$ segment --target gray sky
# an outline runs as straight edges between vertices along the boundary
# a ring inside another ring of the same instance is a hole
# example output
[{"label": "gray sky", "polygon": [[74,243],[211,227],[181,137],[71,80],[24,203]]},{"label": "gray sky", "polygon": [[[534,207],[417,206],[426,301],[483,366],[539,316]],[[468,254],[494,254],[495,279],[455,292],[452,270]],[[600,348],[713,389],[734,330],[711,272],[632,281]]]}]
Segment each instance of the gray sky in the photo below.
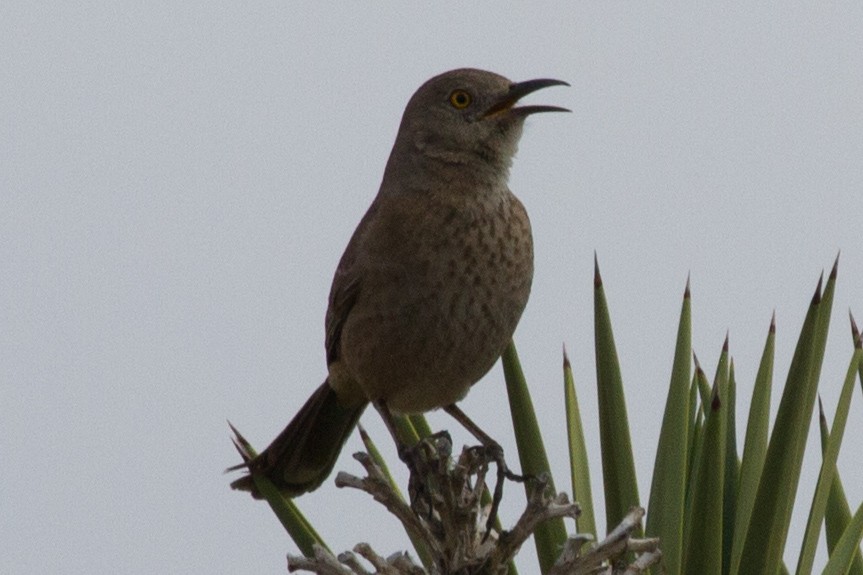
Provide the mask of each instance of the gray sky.
[{"label": "gray sky", "polygon": [[[839,281],[821,388],[831,419],[851,350],[846,311],[863,318],[863,73],[863,3],[784,3],[776,8],[736,1],[695,9],[692,2],[567,2],[512,6],[462,3],[453,11],[376,1],[357,10],[263,2],[44,3],[12,1],[0,5],[0,424],[1,573],[182,573],[284,572],[284,554],[297,551],[266,506],[230,490],[223,468],[238,461],[228,438],[227,417],[262,449],[324,377],[323,321],[329,284],[342,249],[376,191],[405,102],[433,74],[464,65],[489,69],[517,80],[541,77],[565,78],[573,87],[544,90],[530,101],[571,107],[573,114],[531,117],[510,180],[532,217],[537,257],[533,294],[515,338],[539,410],[559,488],[567,485],[560,363],[563,342],[572,357],[591,455],[595,496],[601,496],[592,329],[592,259],[597,250],[609,300],[626,389],[643,504],[647,497],[685,279],[692,274],[695,351],[711,374],[728,329],[737,369],[741,423],[773,310],[778,323],[775,407],[801,323],[820,271],[842,250]],[[298,501],[336,551],[366,538],[385,555],[409,545],[398,525],[363,496],[328,484]],[[462,404],[515,457],[500,368],[496,367]],[[840,468],[852,507],[863,499],[861,399],[856,391]],[[820,459],[813,432],[787,557],[794,563]],[[505,524],[514,521],[523,504],[521,488],[509,486],[502,511]],[[388,449],[385,431],[371,410],[362,420]],[[349,454],[360,446],[353,437],[336,468],[360,472]],[[457,441],[468,440],[444,415],[432,414],[433,426],[451,428]],[[524,548],[524,572],[533,571],[533,544]]]}]

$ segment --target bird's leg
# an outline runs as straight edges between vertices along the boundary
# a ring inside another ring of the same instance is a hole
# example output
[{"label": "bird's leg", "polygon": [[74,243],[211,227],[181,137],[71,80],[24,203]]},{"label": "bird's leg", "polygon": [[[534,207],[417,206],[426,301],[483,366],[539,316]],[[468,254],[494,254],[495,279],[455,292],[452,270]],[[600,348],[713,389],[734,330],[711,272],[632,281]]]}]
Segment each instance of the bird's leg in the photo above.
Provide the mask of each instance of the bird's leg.
[{"label": "bird's leg", "polygon": [[488,536],[495,521],[502,497],[504,478],[519,482],[527,481],[528,477],[512,472],[506,464],[502,447],[475,423],[455,404],[450,404],[443,409],[478,439],[490,457],[495,461],[497,468],[497,479],[492,500],[492,506],[486,524],[486,536]]},{"label": "bird's leg", "polygon": [[[418,448],[418,444],[414,445],[409,445],[399,431],[396,417],[390,410],[386,403],[382,400],[376,400],[374,405],[381,415],[388,430],[396,443],[399,457],[404,462],[410,465],[411,462],[415,457],[414,451]],[[444,430],[418,439],[421,441],[427,441],[434,444],[437,440],[444,440],[451,445],[452,441],[448,431]]]},{"label": "bird's leg", "polygon": [[487,450],[497,465],[501,468],[503,476],[511,480],[518,482],[523,482],[528,478],[515,473],[510,470],[505,462],[502,447],[465,414],[456,404],[451,404],[443,408],[445,412],[449,414],[472,434]]},{"label": "bird's leg", "polygon": [[[422,478],[426,475],[422,469],[425,464],[425,460],[421,452],[422,446],[421,442],[411,446],[406,443],[399,432],[395,417],[383,400],[376,400],[374,405],[381,415],[385,424],[396,444],[399,458],[408,468],[410,474],[408,490],[412,507],[416,513],[427,515],[430,519],[433,509],[430,498]],[[423,439],[433,441],[439,439],[445,439],[451,446],[451,439],[447,431],[443,431]],[[422,503],[426,504],[424,513]]]},{"label": "bird's leg", "polygon": [[401,439],[398,432],[395,417],[383,400],[376,400],[373,404],[381,416],[387,428],[396,444],[399,458],[406,463],[408,462],[408,451],[411,449]]}]

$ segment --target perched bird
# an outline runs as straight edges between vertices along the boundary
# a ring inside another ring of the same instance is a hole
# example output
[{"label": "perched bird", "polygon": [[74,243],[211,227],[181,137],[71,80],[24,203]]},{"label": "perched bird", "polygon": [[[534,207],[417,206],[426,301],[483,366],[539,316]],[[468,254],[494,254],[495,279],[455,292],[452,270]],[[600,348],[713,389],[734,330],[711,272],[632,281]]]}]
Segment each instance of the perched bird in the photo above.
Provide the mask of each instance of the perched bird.
[{"label": "perched bird", "polygon": [[248,467],[249,474],[231,483],[232,488],[256,492],[252,475],[265,475],[285,496],[292,497],[317,489],[330,473],[343,445],[370,401],[388,418],[391,410],[400,413],[418,413],[444,407],[484,442],[491,441],[454,405],[489,370],[510,341],[529,297],[533,274],[533,245],[529,218],[520,200],[508,189],[508,175],[526,117],[537,112],[569,111],[555,106],[516,106],[521,97],[545,87],[569,84],[548,78],[515,83],[495,73],[474,69],[456,69],[431,78],[418,89],[408,103],[376,197],[356,229],[334,274],[326,317],[326,355],[329,374],[280,435],[258,456],[233,469]]}]

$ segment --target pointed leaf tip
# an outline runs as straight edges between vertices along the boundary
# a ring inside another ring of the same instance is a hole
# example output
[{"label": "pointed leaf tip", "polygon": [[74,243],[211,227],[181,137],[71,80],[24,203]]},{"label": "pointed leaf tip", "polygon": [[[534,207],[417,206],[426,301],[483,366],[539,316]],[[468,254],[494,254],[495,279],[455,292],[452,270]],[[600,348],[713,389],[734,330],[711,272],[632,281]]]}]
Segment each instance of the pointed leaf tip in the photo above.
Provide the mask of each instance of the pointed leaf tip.
[{"label": "pointed leaf tip", "polygon": [[852,334],[852,338],[854,342],[855,348],[859,348],[863,347],[863,337],[860,332],[857,325],[852,313],[849,308],[849,316],[851,327]]},{"label": "pointed leaf tip", "polygon": [[250,446],[250,444],[245,438],[231,422],[227,421],[228,425],[235,437],[234,438],[241,444],[245,446]]},{"label": "pointed leaf tip", "polygon": [[821,295],[823,280],[823,271],[819,278],[817,286],[810,305],[817,305],[821,300]]},{"label": "pointed leaf tip", "polygon": [[695,365],[696,369],[698,372],[703,374],[703,370],[701,368],[700,363],[695,352],[693,350],[693,358]]},{"label": "pointed leaf tip", "polygon": [[727,353],[729,349],[729,336],[730,330],[727,330],[725,338],[723,345],[722,350],[723,353]]},{"label": "pointed leaf tip", "polygon": [[226,474],[240,469],[247,468],[247,465],[251,458],[244,448],[239,442],[236,438],[231,438],[232,443],[235,449],[244,461],[240,464],[234,465],[227,468],[222,472]]},{"label": "pointed leaf tip", "polygon": [[825,423],[826,423],[826,417],[824,411],[822,400],[820,393],[819,393],[817,397],[818,397],[819,413],[820,420]]},{"label": "pointed leaf tip", "polygon": [[691,299],[690,278],[691,272],[688,272],[687,277],[684,294],[684,299]]},{"label": "pointed leaf tip", "polygon": [[711,403],[711,410],[714,412],[718,411],[721,407],[722,403],[720,397],[718,388],[716,388],[714,392],[713,397]]},{"label": "pointed leaf tip", "polygon": [[841,249],[837,254],[832,268],[830,274],[830,279],[835,280],[837,276],[839,259],[841,253]]},{"label": "pointed leaf tip", "polygon": [[594,278],[594,287],[599,289],[602,285],[602,279],[600,273],[598,264],[598,260],[596,252],[594,254],[595,271]]},{"label": "pointed leaf tip", "polygon": [[231,440],[235,448],[243,459],[243,463],[228,468],[224,471],[227,472],[234,471],[238,469],[245,468],[247,463],[254,458],[254,451],[250,443],[246,439],[229,420],[228,424],[234,436]]},{"label": "pointed leaf tip", "polygon": [[565,370],[567,370],[571,369],[571,365],[567,352],[565,344],[563,346],[563,366]]},{"label": "pointed leaf tip", "polygon": [[769,333],[774,334],[776,333],[776,313],[774,308],[772,315],[770,324],[769,329]]}]

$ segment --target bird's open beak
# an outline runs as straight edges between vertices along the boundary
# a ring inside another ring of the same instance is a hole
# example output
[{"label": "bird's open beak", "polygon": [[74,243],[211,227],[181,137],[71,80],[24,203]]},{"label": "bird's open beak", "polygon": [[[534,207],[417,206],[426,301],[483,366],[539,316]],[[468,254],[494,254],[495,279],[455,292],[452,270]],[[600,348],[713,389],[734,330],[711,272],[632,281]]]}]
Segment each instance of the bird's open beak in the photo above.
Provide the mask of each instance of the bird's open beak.
[{"label": "bird's open beak", "polygon": [[484,118],[504,111],[508,111],[514,115],[523,116],[541,112],[571,112],[568,109],[556,106],[542,105],[538,105],[514,107],[517,102],[523,97],[531,93],[546,87],[562,85],[563,86],[570,86],[567,82],[554,79],[536,79],[515,83],[511,85],[509,91],[497,102],[490,107],[483,115]]}]

